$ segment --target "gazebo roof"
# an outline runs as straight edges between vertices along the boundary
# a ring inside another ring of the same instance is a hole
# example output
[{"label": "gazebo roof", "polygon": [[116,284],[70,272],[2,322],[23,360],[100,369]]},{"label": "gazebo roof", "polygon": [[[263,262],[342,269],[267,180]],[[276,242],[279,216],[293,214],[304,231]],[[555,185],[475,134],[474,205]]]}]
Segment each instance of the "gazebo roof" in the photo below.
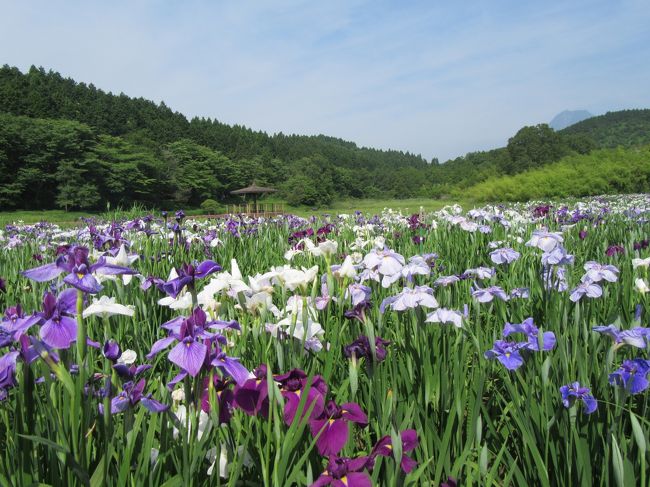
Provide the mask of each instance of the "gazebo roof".
[{"label": "gazebo roof", "polygon": [[277,189],[267,187],[263,187],[257,186],[254,181],[250,186],[240,189],[229,192],[234,195],[258,194],[272,193],[277,191]]}]

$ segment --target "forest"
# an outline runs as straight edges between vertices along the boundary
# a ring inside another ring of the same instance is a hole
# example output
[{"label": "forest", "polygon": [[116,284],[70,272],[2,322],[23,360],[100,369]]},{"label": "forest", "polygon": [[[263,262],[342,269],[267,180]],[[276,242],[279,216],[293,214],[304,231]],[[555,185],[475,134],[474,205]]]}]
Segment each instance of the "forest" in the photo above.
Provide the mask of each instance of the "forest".
[{"label": "forest", "polygon": [[[0,206],[5,209],[101,209],[139,204],[152,208],[198,207],[208,199],[223,203],[231,199],[229,192],[255,182],[280,188],[280,196],[293,205],[324,206],[339,198],[373,198],[445,197],[473,187],[471,194],[477,194],[479,182],[493,185],[496,179],[535,170],[568,157],[585,156],[577,159],[589,167],[590,155],[600,148],[636,148],[650,143],[650,110],[627,110],[594,117],[557,132],[545,124],[524,127],[510,138],[506,147],[469,154],[443,163],[406,152],[374,149],[324,135],[311,136],[263,133],[244,126],[225,124],[213,118],[187,118],[162,103],[157,104],[149,100],[104,92],[91,84],[76,81],[44,68],[31,67],[26,73],[7,65],[0,68]],[[609,165],[623,163],[616,158]],[[516,193],[523,198],[533,196]]]}]

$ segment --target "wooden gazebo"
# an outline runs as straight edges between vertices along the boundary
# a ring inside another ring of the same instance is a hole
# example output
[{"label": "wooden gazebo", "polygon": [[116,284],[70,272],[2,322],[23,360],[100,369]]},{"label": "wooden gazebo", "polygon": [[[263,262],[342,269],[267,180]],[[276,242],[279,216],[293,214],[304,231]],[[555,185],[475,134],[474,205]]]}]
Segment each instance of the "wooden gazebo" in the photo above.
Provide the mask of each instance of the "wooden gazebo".
[{"label": "wooden gazebo", "polygon": [[243,205],[228,205],[228,213],[242,213],[258,215],[271,215],[283,213],[283,205],[274,203],[268,204],[263,203],[261,207],[258,203],[258,198],[263,195],[277,192],[277,189],[259,186],[254,182],[247,187],[229,192],[234,195],[240,195],[245,198],[250,195],[253,199],[252,206],[250,202]]}]

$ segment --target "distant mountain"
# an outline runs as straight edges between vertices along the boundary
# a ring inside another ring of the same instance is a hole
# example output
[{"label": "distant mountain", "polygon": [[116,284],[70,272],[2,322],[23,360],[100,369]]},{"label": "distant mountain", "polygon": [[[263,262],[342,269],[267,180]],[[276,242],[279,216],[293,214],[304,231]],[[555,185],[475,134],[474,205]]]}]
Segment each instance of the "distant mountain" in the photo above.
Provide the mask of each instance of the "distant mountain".
[{"label": "distant mountain", "polygon": [[650,109],[633,109],[610,112],[584,120],[564,129],[559,133],[576,136],[583,135],[594,141],[597,147],[608,148],[613,148],[618,146],[631,147],[650,144]]},{"label": "distant mountain", "polygon": [[550,127],[557,131],[565,128],[589,118],[594,116],[586,110],[576,110],[572,111],[566,110],[558,114],[553,118],[549,124]]}]

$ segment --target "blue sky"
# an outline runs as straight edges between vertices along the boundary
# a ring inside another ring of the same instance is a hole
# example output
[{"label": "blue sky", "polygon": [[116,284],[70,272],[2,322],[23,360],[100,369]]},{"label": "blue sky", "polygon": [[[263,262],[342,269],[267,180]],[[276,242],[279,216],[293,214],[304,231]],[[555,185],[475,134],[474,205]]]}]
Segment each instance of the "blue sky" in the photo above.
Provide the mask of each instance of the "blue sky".
[{"label": "blue sky", "polygon": [[188,116],[202,115],[271,132],[333,135],[368,146],[406,150],[442,160],[469,152],[501,146],[523,125],[546,122],[563,109],[586,109],[596,114],[623,108],[650,108],[650,9],[649,1],[467,1],[463,2],[405,1],[166,1],[0,1],[0,62],[26,69],[33,63],[109,91],[161,101]]}]

